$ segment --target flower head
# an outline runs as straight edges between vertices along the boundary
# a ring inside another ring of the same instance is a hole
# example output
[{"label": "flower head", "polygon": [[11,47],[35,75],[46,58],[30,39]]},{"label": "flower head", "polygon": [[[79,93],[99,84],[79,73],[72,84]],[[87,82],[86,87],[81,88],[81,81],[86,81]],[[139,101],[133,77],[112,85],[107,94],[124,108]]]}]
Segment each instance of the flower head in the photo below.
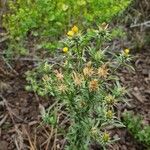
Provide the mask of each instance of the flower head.
[{"label": "flower head", "polygon": [[99,80],[95,79],[89,82],[89,90],[92,91],[97,91],[99,87],[98,85],[98,81]]},{"label": "flower head", "polygon": [[83,69],[83,74],[86,76],[92,76],[94,72],[93,69],[94,68],[86,67]]},{"label": "flower head", "polygon": [[75,33],[78,33],[79,30],[77,26],[73,26],[71,30],[72,31]]},{"label": "flower head", "polygon": [[124,55],[127,56],[129,55],[130,49],[125,49],[124,51]]},{"label": "flower head", "polygon": [[64,47],[63,50],[64,53],[67,53],[69,49],[68,47]]},{"label": "flower head", "polygon": [[91,67],[92,66],[92,62],[90,61],[86,63],[87,68],[88,67]]},{"label": "flower head", "polygon": [[113,112],[110,110],[109,109],[106,113],[106,117],[109,119],[112,119],[113,115]]},{"label": "flower head", "polygon": [[61,72],[62,71],[54,70],[54,72],[58,80],[63,80],[64,76],[63,75]]},{"label": "flower head", "polygon": [[74,33],[71,29],[70,31],[68,31],[67,35],[71,37],[75,36],[74,35]]},{"label": "flower head", "polygon": [[44,75],[42,78],[43,81],[45,82],[50,80],[50,77],[48,75]]},{"label": "flower head", "polygon": [[109,95],[105,97],[105,102],[106,100],[107,104],[112,105],[115,103],[115,99],[114,96],[113,96],[109,94]]},{"label": "flower head", "polygon": [[104,31],[105,30],[108,28],[108,24],[105,22],[104,22],[100,25],[100,29],[101,27]]},{"label": "flower head", "polygon": [[105,131],[102,137],[102,139],[104,142],[108,142],[110,139],[110,134],[106,132]]},{"label": "flower head", "polygon": [[96,127],[92,127],[91,132],[94,136],[95,135],[98,133],[98,129]]},{"label": "flower head", "polygon": [[63,84],[61,84],[58,86],[58,90],[62,93],[65,93],[67,90],[67,86]]},{"label": "flower head", "polygon": [[91,66],[91,61],[87,63],[85,69],[84,67],[83,72],[84,76],[92,76],[94,73],[93,68]]},{"label": "flower head", "polygon": [[73,71],[72,77],[76,86],[81,86],[83,79],[83,77],[79,74],[77,74],[77,73]]},{"label": "flower head", "polygon": [[82,99],[79,104],[79,107],[82,108],[86,106],[86,104]]},{"label": "flower head", "polygon": [[109,69],[107,69],[106,65],[107,64],[103,65],[102,66],[98,68],[98,75],[99,77],[103,77],[106,78],[109,73],[108,74]]}]

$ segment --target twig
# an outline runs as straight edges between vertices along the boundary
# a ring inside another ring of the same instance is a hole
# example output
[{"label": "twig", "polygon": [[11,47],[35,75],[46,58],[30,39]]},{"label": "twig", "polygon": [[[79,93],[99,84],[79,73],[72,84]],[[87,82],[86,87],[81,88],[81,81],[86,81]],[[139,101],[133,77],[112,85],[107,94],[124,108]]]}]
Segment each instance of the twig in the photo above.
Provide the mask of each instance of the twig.
[{"label": "twig", "polygon": [[50,136],[49,136],[46,148],[45,150],[48,150],[51,138],[52,138],[53,132],[53,128],[52,126],[51,131]]},{"label": "twig", "polygon": [[25,133],[26,134],[30,145],[30,149],[32,150],[36,150],[36,148],[32,142],[32,141],[26,129],[24,128],[26,127],[23,128]]},{"label": "twig", "polygon": [[10,69],[17,75],[19,75],[19,74],[16,70],[15,71],[12,67],[7,61],[4,57],[2,57],[5,62]]},{"label": "twig", "polygon": [[0,93],[0,96],[3,101],[5,105],[7,110],[8,110],[9,115],[16,129],[16,125],[15,122],[13,118],[12,112],[9,106],[8,105],[7,101]]},{"label": "twig", "polygon": [[58,149],[56,147],[57,135],[57,127],[55,130],[54,143],[52,149],[54,150]]},{"label": "twig", "polygon": [[14,139],[17,150],[20,150],[18,143],[15,137],[15,141]]},{"label": "twig", "polygon": [[[14,137],[14,140],[17,150],[19,150],[23,148],[23,144],[21,144],[21,145],[20,147],[17,141],[16,137]],[[21,142],[20,143],[23,143],[22,136],[20,140]],[[20,137],[20,136],[19,135],[19,137]]]},{"label": "twig", "polygon": [[[17,57],[15,58],[8,58],[9,60],[13,60],[26,61],[33,61],[42,62],[44,61],[42,60],[44,59],[37,58],[23,57],[19,58]],[[65,57],[60,58],[59,56],[59,58],[57,57],[55,58],[51,59],[53,58],[49,59],[51,58],[45,58],[44,60],[47,60],[48,62],[52,62],[53,63],[54,62],[63,60]],[[4,53],[0,53],[2,55],[6,54]]]},{"label": "twig", "polygon": [[34,145],[36,148],[37,138],[37,130],[35,128],[35,132],[34,141]]},{"label": "twig", "polygon": [[60,127],[61,126],[69,122],[70,122],[70,118],[68,117],[67,117],[60,123]]},{"label": "twig", "polygon": [[[47,143],[48,139],[50,136],[51,133],[49,134],[49,132],[45,129],[45,127],[43,126],[42,127],[45,132],[45,134],[44,133],[40,133],[45,136],[43,136],[47,138],[47,140],[45,141],[41,145],[42,148]],[[45,134],[47,134],[45,135]]]},{"label": "twig", "polygon": [[[5,105],[11,119],[13,124],[14,124],[15,130],[18,135],[19,138],[22,139],[21,134],[21,133],[16,125],[14,120],[12,111],[9,106],[7,101],[0,93],[0,97],[3,101]],[[18,148],[18,144],[16,145],[16,140],[15,143],[16,147]],[[21,145],[19,149],[22,149],[22,147]],[[23,141],[21,140],[20,140],[21,142]]]},{"label": "twig", "polygon": [[25,123],[29,123],[28,122],[19,117],[12,111],[13,116],[14,116],[21,121]]},{"label": "twig", "polygon": [[141,28],[141,26],[150,27],[150,21],[145,21],[147,22],[137,24],[133,24],[129,27],[131,28],[138,27],[140,26]]},{"label": "twig", "polygon": [[2,126],[2,125],[5,121],[7,119],[8,115],[6,114],[0,122],[0,126]]}]

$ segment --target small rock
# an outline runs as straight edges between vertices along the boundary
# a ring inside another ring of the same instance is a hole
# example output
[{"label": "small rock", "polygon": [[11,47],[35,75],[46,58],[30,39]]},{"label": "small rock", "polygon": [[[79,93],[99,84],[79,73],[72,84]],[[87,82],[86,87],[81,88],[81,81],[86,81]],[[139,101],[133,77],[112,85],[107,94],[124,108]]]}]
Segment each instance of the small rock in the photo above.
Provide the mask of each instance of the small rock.
[{"label": "small rock", "polygon": [[137,91],[138,91],[138,87],[134,87],[134,90]]},{"label": "small rock", "polygon": [[8,150],[8,143],[5,141],[0,141],[0,150]]},{"label": "small rock", "polygon": [[142,72],[143,75],[148,75],[149,74],[149,70],[147,69],[143,69]]}]

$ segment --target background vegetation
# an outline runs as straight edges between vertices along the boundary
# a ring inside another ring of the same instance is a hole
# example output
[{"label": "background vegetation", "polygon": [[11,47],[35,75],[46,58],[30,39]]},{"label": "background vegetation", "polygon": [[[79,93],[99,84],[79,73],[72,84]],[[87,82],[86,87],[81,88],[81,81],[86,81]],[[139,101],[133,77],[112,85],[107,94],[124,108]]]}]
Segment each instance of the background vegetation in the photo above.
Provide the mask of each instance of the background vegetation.
[{"label": "background vegetation", "polygon": [[24,54],[29,52],[27,44],[25,41],[28,41],[28,37],[38,37],[43,44],[40,46],[50,50],[51,51],[57,48],[57,40],[61,38],[71,25],[76,24],[82,29],[84,29],[92,25],[100,24],[103,22],[109,22],[112,18],[116,16],[125,10],[129,4],[130,4],[131,0],[97,0],[99,1],[91,0],[76,0],[78,1],[70,0],[67,1],[63,0],[36,0],[34,1],[30,0],[26,1],[22,0],[18,0],[15,2],[10,0],[8,4],[8,9],[7,13],[3,16],[3,26],[8,30],[10,40],[9,45],[9,52],[15,54]]}]

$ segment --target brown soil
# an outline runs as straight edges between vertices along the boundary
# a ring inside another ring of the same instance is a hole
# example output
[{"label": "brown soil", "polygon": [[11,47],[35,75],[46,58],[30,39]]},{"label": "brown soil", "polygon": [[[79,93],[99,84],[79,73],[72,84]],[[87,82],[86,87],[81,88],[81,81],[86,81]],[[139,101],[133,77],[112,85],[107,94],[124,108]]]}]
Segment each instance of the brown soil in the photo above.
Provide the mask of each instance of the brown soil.
[{"label": "brown soil", "polygon": [[[39,149],[44,149],[45,144],[42,145],[47,139],[48,136],[47,133],[49,129],[46,126],[40,125],[41,121],[40,111],[39,110],[39,106],[40,104],[44,106],[46,109],[50,104],[51,100],[44,100],[40,98],[33,93],[28,93],[24,88],[25,84],[26,84],[24,76],[24,72],[32,66],[29,63],[25,62],[24,63],[20,62],[15,63],[11,66],[12,68],[6,64],[4,60],[0,59],[0,146],[0,150],[10,150],[17,149],[21,150],[22,149],[24,150],[29,149],[29,145],[31,148],[32,143],[37,143],[38,150]],[[36,141],[32,142],[34,141],[36,136]],[[17,147],[18,144],[18,149]]]}]

